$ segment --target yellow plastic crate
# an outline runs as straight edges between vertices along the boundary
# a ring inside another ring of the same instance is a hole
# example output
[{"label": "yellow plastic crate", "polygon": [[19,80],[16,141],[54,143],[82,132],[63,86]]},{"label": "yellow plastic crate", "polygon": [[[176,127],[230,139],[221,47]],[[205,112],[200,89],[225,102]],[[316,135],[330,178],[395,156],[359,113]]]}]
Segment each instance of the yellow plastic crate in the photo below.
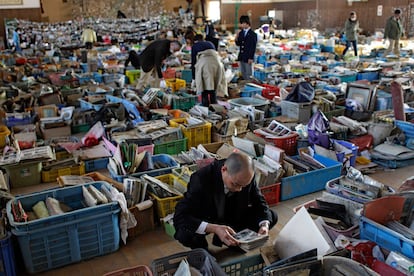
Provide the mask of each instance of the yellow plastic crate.
[{"label": "yellow plastic crate", "polygon": [[81,175],[85,174],[85,166],[84,162],[80,162],[79,164],[74,166],[56,169],[46,170],[42,170],[41,176],[42,180],[42,182],[52,182],[57,181],[57,180],[59,176],[70,175]]},{"label": "yellow plastic crate", "polygon": [[130,84],[134,84],[136,80],[140,77],[140,72],[142,71],[138,70],[127,70],[125,73],[125,74],[128,79]]},{"label": "yellow plastic crate", "polygon": [[[169,214],[174,213],[176,204],[184,197],[182,196],[177,196],[165,198],[160,198],[151,192],[150,195],[155,199],[156,203],[157,213],[159,218],[163,218]],[[175,188],[183,193],[185,192],[187,187],[187,183],[173,174],[167,174],[154,177],[159,180]]]},{"label": "yellow plastic crate", "polygon": [[189,127],[182,125],[187,123],[187,118],[174,118],[176,119],[171,119],[169,122],[171,127],[181,127],[182,132],[184,136],[188,139],[187,144],[187,148],[189,149],[192,147],[196,147],[200,144],[206,144],[211,143],[211,132],[212,124],[208,122],[204,122],[206,124]]},{"label": "yellow plastic crate", "polygon": [[186,81],[182,79],[176,78],[174,79],[166,79],[166,83],[167,87],[171,87],[173,93],[177,91],[181,89],[179,88],[185,88],[186,86]]}]

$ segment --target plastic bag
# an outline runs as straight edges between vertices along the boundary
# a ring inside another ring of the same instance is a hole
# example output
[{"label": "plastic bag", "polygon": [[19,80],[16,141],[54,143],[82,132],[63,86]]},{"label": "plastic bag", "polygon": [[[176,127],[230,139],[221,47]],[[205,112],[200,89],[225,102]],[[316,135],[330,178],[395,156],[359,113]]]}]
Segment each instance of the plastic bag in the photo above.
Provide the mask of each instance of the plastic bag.
[{"label": "plastic bag", "polygon": [[303,103],[301,102],[311,102],[313,99],[315,95],[314,88],[309,82],[303,81],[295,85],[292,90],[286,98],[287,101]]},{"label": "plastic bag", "polygon": [[307,126],[308,130],[308,141],[310,145],[319,145],[325,148],[329,148],[330,146],[330,141],[328,132],[329,126],[329,121],[322,112],[318,110],[311,118],[309,121]]}]

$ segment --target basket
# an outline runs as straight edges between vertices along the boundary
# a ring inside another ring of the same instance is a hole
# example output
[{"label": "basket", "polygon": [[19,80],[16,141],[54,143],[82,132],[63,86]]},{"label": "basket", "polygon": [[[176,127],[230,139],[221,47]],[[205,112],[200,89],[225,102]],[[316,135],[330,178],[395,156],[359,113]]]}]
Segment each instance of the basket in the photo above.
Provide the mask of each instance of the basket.
[{"label": "basket", "polygon": [[0,240],[1,252],[0,250],[1,264],[0,275],[9,276],[15,276],[16,274],[16,270],[15,257],[12,240],[12,236],[10,232],[8,232],[6,236],[2,239]]},{"label": "basket", "polygon": [[126,268],[121,269],[106,273],[102,276],[151,276],[153,275],[149,267],[148,267],[144,265],[139,265],[137,266]]},{"label": "basket", "polygon": [[280,200],[280,188],[281,184],[280,183],[277,183],[269,185],[262,187],[260,187],[261,192],[263,195],[266,201],[269,206],[274,206],[278,204]]},{"label": "basket", "polygon": [[[161,198],[150,192],[148,193],[155,199],[156,203],[157,213],[159,218],[163,218],[170,214],[174,213],[176,204],[184,197],[182,196],[177,196],[165,198]],[[166,174],[155,177],[159,180],[181,191],[185,191],[188,184],[176,176],[172,174]]]},{"label": "basket", "polygon": [[184,88],[186,87],[186,83],[185,80],[180,79],[176,78],[174,80],[174,78],[172,79],[166,79],[166,86],[171,88],[173,93],[177,91],[181,89],[179,88]]},{"label": "basket", "polygon": [[130,211],[134,216],[137,222],[136,226],[132,228],[128,228],[128,238],[133,238],[142,233],[149,231],[154,230],[155,225],[154,224],[154,210],[153,206],[150,207],[144,210],[139,210],[138,207],[134,206],[129,208]]},{"label": "basket", "polygon": [[157,154],[166,154],[175,155],[187,150],[187,138],[183,138],[185,139],[181,139],[173,141],[160,144],[155,144],[154,149],[154,153]]},{"label": "basket", "polygon": [[42,182],[54,182],[59,176],[70,175],[81,175],[85,174],[85,163],[81,161],[78,165],[74,165],[74,166],[56,169],[47,170],[42,170],[41,174]]},{"label": "basket", "polygon": [[265,265],[263,258],[260,254],[256,254],[258,255],[247,256],[229,261],[229,262],[219,264],[226,274],[231,276],[248,275],[262,275],[257,273],[261,273]]},{"label": "basket", "polygon": [[295,132],[291,132],[293,133],[284,136],[269,138],[267,138],[262,135],[256,131],[254,131],[255,135],[261,137],[266,141],[271,143],[275,145],[275,146],[284,150],[286,154],[290,155],[294,155],[296,154],[297,142],[299,135]]},{"label": "basket", "polygon": [[[219,266],[214,257],[211,256],[206,250],[199,248],[186,252],[182,252],[178,253],[165,257],[154,260],[151,264],[151,268],[154,276],[159,275],[167,276],[174,275],[182,259],[186,259],[188,261],[189,265],[199,270],[202,268],[205,262],[206,258],[210,259],[211,267],[209,275],[216,275],[214,276],[226,275],[220,266]],[[243,273],[239,275],[244,275]]]},{"label": "basket", "polygon": [[188,111],[193,107],[196,105],[198,96],[197,95],[193,95],[183,92],[179,92],[172,97],[172,108],[174,109],[178,109],[184,111]]},{"label": "basket", "polygon": [[175,127],[181,127],[182,132],[184,136],[188,139],[187,145],[187,149],[190,149],[192,147],[196,147],[200,144],[206,144],[211,142],[211,130],[212,124],[208,122],[205,122],[204,124],[191,127],[187,127],[182,124],[187,123],[187,119],[185,118],[176,118],[178,119],[174,119],[170,120],[170,126]]}]

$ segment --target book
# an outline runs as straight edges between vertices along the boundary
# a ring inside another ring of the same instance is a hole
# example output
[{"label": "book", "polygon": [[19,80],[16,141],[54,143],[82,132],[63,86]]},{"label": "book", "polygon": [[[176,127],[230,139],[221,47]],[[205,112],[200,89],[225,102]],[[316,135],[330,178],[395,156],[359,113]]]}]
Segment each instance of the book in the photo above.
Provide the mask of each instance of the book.
[{"label": "book", "polygon": [[258,247],[260,247],[265,244],[269,237],[268,235],[261,235],[256,232],[249,229],[245,229],[241,231],[236,233],[233,237],[239,242],[239,247],[243,250],[247,252]]}]

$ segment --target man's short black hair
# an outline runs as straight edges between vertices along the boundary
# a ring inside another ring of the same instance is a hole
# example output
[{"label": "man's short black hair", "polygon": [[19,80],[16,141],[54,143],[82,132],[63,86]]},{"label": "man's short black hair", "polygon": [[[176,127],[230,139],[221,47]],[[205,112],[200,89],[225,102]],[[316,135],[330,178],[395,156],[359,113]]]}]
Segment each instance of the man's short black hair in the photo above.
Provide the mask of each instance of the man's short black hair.
[{"label": "man's short black hair", "polygon": [[250,20],[249,16],[245,15],[241,15],[239,20],[240,24],[246,23],[246,24],[250,25]]},{"label": "man's short black hair", "polygon": [[401,14],[401,10],[400,9],[396,9],[394,12],[394,14]]}]

